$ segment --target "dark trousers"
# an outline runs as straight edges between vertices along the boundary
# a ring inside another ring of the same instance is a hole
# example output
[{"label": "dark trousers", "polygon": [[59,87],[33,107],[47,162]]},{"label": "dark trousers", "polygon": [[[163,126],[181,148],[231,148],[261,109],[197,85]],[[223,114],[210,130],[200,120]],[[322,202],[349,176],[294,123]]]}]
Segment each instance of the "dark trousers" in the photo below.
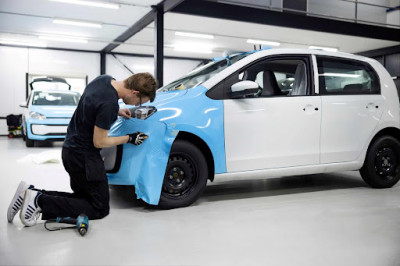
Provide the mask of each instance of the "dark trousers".
[{"label": "dark trousers", "polygon": [[82,213],[87,215],[89,219],[99,219],[109,215],[109,191],[108,182],[104,165],[99,152],[82,153],[63,147],[62,152],[62,158],[64,167],[69,174],[70,178],[70,185],[73,193],[40,190],[43,194],[39,197],[38,202],[39,206],[42,210],[42,220],[53,219],[57,217],[77,217]]}]

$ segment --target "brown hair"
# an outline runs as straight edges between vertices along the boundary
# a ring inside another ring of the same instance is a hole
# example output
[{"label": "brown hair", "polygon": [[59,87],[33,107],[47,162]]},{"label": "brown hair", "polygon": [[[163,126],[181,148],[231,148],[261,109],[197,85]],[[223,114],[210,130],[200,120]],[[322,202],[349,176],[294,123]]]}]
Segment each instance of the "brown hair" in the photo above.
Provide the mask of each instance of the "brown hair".
[{"label": "brown hair", "polygon": [[153,102],[155,97],[156,91],[156,90],[158,86],[156,79],[149,73],[136,73],[124,80],[124,84],[125,88],[138,91],[140,97],[148,97],[150,100],[150,102]]}]

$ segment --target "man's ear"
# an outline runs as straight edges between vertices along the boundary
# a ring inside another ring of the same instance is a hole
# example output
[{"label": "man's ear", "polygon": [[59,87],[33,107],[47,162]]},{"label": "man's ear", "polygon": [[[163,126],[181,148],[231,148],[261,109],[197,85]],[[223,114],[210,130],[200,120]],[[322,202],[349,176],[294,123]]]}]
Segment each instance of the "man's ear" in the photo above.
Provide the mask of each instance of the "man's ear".
[{"label": "man's ear", "polygon": [[133,95],[137,95],[139,92],[140,91],[133,90],[131,91]]}]

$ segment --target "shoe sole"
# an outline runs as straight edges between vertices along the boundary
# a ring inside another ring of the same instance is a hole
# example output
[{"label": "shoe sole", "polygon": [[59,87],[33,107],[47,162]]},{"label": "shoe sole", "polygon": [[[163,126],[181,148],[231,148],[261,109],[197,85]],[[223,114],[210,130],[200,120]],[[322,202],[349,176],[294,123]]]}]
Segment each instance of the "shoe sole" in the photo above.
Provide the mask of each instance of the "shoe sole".
[{"label": "shoe sole", "polygon": [[22,222],[24,225],[29,227],[34,225],[37,223],[32,224],[32,225],[27,223],[25,219],[25,215],[22,214],[25,213],[27,208],[28,208],[30,200],[31,200],[31,196],[29,195],[32,193],[29,193],[28,188],[25,192],[24,200],[22,206],[21,210],[20,211],[20,218]]},{"label": "shoe sole", "polygon": [[14,206],[21,193],[24,193],[25,195],[24,191],[30,186],[25,183],[26,182],[21,181],[18,187],[10,204],[7,213],[7,218],[9,223],[11,223],[13,220],[18,211],[22,208],[23,204],[23,197],[21,200],[21,205],[20,209],[16,211],[16,212],[12,217],[10,216]]}]

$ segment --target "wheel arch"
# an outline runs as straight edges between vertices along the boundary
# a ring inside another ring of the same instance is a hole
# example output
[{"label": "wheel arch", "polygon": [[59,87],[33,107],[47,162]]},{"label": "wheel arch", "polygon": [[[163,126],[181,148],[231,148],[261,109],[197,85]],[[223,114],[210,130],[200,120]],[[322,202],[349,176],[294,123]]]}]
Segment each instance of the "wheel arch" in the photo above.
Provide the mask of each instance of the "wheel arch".
[{"label": "wheel arch", "polygon": [[201,150],[201,151],[205,156],[208,168],[208,179],[213,182],[215,174],[215,169],[214,158],[210,149],[206,142],[196,135],[189,132],[183,131],[179,131],[179,132],[175,140],[185,140],[192,143]]},{"label": "wheel arch", "polygon": [[400,142],[400,129],[395,127],[386,127],[377,132],[374,137],[373,137],[369,143],[364,157],[364,161],[363,164],[365,163],[365,159],[373,143],[380,137],[386,135],[391,136],[395,138]]}]

